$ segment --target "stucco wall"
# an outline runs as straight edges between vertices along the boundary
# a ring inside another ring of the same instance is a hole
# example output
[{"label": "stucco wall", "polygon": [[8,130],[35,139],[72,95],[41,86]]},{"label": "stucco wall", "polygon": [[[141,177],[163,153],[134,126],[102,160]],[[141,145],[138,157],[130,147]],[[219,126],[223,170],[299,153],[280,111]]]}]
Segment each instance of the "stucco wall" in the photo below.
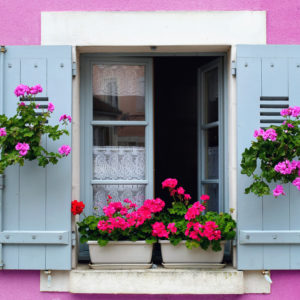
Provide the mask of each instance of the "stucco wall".
[{"label": "stucco wall", "polygon": [[[30,0],[0,0],[0,45],[18,45],[41,44],[41,11],[74,11],[78,10],[95,11],[131,11],[172,10],[265,10],[267,14],[267,43],[272,44],[300,44],[300,0],[197,0],[106,0],[99,1],[91,0],[40,0],[39,2]],[[287,299],[292,300],[300,298],[300,271],[272,271],[273,286],[271,295],[208,296],[186,296],[182,295],[174,296],[157,296],[135,295],[122,296],[114,295],[75,295],[64,293],[40,293],[39,288],[40,275],[38,271],[0,271],[0,299],[11,300],[19,299],[23,300],[45,299],[58,300],[85,299],[90,300],[94,299],[109,300],[121,299],[126,300],[150,300],[154,299],[175,300],[187,299],[192,300],[226,300],[231,299],[254,300],[277,300]]]},{"label": "stucco wall", "polygon": [[38,1],[20,0],[9,0],[11,1],[0,0],[0,7],[1,16],[0,21],[0,40],[1,44],[11,45],[26,44],[40,44],[41,37],[40,32],[41,22],[40,11],[74,11],[78,10],[97,11],[131,11],[172,10],[263,10],[267,11],[267,38],[268,43],[277,44],[293,44],[300,43],[300,0],[213,0],[153,0],[104,0],[100,1],[90,0],[80,1],[82,0],[42,0]]},{"label": "stucco wall", "polygon": [[273,285],[272,286],[272,294],[266,295],[251,294],[245,295],[160,295],[107,295],[90,295],[61,293],[41,293],[39,290],[39,272],[33,271],[2,271],[0,274],[0,299],[5,300],[87,300],[155,300],[236,300],[299,300],[300,296],[300,287],[299,283],[300,275],[300,271],[276,271],[272,272]]}]

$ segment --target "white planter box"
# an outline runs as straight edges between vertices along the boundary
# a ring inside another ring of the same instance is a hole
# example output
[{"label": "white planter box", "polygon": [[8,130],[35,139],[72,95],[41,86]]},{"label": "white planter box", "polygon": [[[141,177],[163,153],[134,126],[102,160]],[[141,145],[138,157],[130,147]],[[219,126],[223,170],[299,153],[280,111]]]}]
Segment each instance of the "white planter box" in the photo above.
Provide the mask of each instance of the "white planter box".
[{"label": "white planter box", "polygon": [[152,258],[152,254],[153,244],[148,244],[144,241],[138,241],[134,242],[130,241],[110,241],[106,246],[102,247],[98,245],[97,241],[88,241],[90,256],[92,264],[149,264]]},{"label": "white planter box", "polygon": [[178,245],[174,246],[167,240],[160,240],[161,249],[162,257],[164,263],[202,263],[207,264],[211,263],[215,264],[220,263],[223,261],[225,241],[221,242],[222,251],[212,251],[211,247],[204,251],[201,247],[189,249],[185,246],[185,241],[181,241]]}]

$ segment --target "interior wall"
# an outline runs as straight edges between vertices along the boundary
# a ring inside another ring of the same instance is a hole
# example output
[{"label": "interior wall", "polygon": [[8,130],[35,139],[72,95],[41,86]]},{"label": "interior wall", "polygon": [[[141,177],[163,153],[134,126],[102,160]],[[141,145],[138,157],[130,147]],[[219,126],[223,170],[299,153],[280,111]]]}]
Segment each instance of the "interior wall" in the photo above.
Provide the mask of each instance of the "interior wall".
[{"label": "interior wall", "polygon": [[193,201],[197,201],[197,179],[198,181],[197,160],[198,151],[197,144],[197,73],[199,68],[215,58],[213,57],[154,57],[153,65],[154,71],[154,134],[155,172],[154,176],[155,180],[155,196],[163,198],[165,200],[169,199],[168,193],[163,191],[161,187],[161,182],[165,179],[170,177],[178,179],[179,185],[184,187],[191,196]]}]

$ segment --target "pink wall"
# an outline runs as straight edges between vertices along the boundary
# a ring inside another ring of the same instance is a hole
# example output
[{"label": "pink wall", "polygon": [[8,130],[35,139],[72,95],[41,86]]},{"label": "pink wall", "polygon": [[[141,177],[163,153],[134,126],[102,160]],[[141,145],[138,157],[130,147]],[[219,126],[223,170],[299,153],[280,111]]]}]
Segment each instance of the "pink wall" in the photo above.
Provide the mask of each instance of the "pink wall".
[{"label": "pink wall", "polygon": [[[107,11],[119,10],[123,11],[180,10],[267,10],[267,41],[271,44],[300,44],[300,0],[192,0],[97,0],[41,0],[37,1],[23,0],[0,0],[0,45],[17,45],[40,44],[40,11],[54,11],[81,10],[92,11],[96,10]],[[81,300],[86,299],[91,300],[95,299],[108,300],[153,300],[182,300],[186,299],[193,300],[240,300],[267,300],[300,299],[300,271],[278,271],[272,273],[273,282],[271,295],[209,296],[186,296],[182,295],[170,296],[155,296],[145,295],[141,296],[131,295],[121,297],[117,295],[76,295],[65,293],[39,293],[39,271],[0,271],[0,299],[7,300],[33,300],[37,299],[46,300]]]},{"label": "pink wall", "polygon": [[39,290],[39,271],[2,271],[0,274],[0,300],[84,300],[165,300],[286,300],[300,300],[300,284],[299,286],[300,271],[277,271],[272,273],[273,282],[271,295],[256,294],[240,295],[178,295],[105,295],[90,295],[61,293],[41,293]]},{"label": "pink wall", "polygon": [[13,45],[40,44],[40,11],[76,11],[80,10],[93,11],[97,10],[104,11],[138,11],[142,10],[146,11],[157,10],[263,10],[267,11],[267,35],[268,43],[277,44],[300,44],[300,0],[196,0],[97,0],[41,0],[37,1],[23,0],[0,0],[0,44]]}]

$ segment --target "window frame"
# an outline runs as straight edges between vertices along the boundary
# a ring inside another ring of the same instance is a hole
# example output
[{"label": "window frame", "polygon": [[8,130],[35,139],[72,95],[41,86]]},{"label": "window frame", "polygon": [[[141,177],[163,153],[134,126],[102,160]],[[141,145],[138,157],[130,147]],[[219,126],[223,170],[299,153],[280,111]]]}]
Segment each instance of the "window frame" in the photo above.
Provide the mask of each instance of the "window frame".
[{"label": "window frame", "polygon": [[[93,195],[91,182],[91,178],[85,175],[86,168],[93,169],[92,155],[88,158],[88,152],[85,145],[88,141],[92,141],[92,127],[88,120],[92,121],[92,65],[106,62],[123,64],[125,63],[138,64],[138,63],[150,66],[145,71],[145,81],[146,87],[145,92],[145,124],[149,119],[148,130],[153,133],[154,126],[153,111],[154,113],[153,88],[153,69],[152,58],[156,56],[214,56],[219,60],[221,81],[219,88],[222,92],[223,107],[222,112],[220,107],[219,114],[220,120],[222,120],[223,128],[222,132],[223,136],[223,154],[220,158],[223,162],[223,188],[218,191],[223,193],[222,201],[219,205],[220,211],[229,211],[229,195],[228,142],[225,137],[228,137],[228,93],[227,89],[228,81],[228,54],[225,52],[179,52],[155,53],[143,52],[133,53],[129,52],[127,53],[84,53],[80,54],[80,115],[80,158],[85,158],[80,160],[80,199],[87,204],[87,199],[92,199]],[[146,179],[152,176],[152,180],[149,180],[148,189],[146,192],[146,198],[152,198],[154,191],[154,138],[152,133],[152,140],[148,139],[150,134],[145,133],[146,163]],[[86,205],[85,214],[89,215],[93,213],[92,206]],[[79,259],[88,258],[88,254],[82,255],[81,250],[80,251]],[[85,105],[85,98],[90,99],[90,105]],[[152,173],[148,167],[148,165],[152,166]],[[201,192],[201,186],[198,185],[198,191]],[[146,116],[147,107],[150,115]],[[148,102],[146,99],[152,99],[152,103]],[[87,120],[87,113],[90,113]],[[146,147],[147,140],[149,147]]]},{"label": "window frame", "polygon": [[[224,109],[225,105],[225,96],[224,92],[225,74],[223,70],[222,58],[219,57],[198,69],[198,100],[197,104],[198,114],[198,183],[198,200],[200,196],[205,193],[205,185],[214,184],[215,182],[218,186],[218,211],[221,212],[227,209],[225,191],[225,187],[226,185],[224,181],[227,177],[224,172],[225,168],[225,150],[226,152],[225,143],[225,124],[224,119],[226,118]],[[206,73],[216,68],[218,71],[218,120],[213,122],[205,122],[205,102],[204,104],[205,92],[204,87],[205,81],[204,77]],[[205,173],[206,162],[205,159],[205,133],[212,128],[218,128],[218,179],[210,179],[206,178]]]}]

